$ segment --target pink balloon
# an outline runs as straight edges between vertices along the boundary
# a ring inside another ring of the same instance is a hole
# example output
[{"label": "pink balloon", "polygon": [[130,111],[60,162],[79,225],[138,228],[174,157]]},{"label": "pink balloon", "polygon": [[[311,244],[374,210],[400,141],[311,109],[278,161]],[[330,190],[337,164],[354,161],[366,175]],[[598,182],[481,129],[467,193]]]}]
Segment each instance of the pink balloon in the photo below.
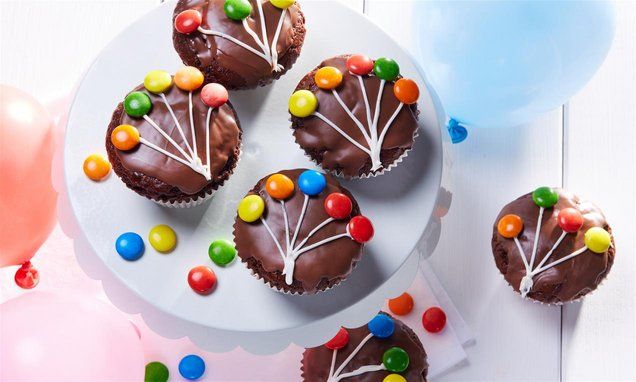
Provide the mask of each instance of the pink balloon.
[{"label": "pink balloon", "polygon": [[2,178],[0,184],[0,230],[3,238],[0,242],[0,267],[21,264],[31,259],[36,251],[48,236],[55,224],[56,218],[55,208],[56,196],[51,179],[51,168],[54,149],[53,130],[53,123],[46,109],[33,98],[24,92],[8,86],[0,85],[0,173]]},{"label": "pink balloon", "polygon": [[144,381],[145,365],[141,342],[133,325],[121,312],[99,300],[88,296],[76,297],[33,291],[8,301],[0,306],[1,323],[0,328],[0,381]]}]

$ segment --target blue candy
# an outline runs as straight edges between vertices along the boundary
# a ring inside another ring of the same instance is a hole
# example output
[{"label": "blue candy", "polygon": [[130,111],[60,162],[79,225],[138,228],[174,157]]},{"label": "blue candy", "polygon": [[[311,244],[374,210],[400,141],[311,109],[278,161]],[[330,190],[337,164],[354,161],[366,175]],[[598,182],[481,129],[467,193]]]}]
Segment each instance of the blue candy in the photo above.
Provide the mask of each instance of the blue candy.
[{"label": "blue candy", "polygon": [[128,261],[134,261],[139,259],[143,255],[145,247],[143,240],[139,234],[132,232],[128,232],[119,236],[116,241],[116,250],[119,255],[124,259]]},{"label": "blue candy", "polygon": [[204,360],[200,357],[196,355],[191,354],[186,356],[180,361],[178,366],[179,372],[183,378],[190,380],[197,380],[204,374],[205,370],[205,364]]},{"label": "blue candy", "polygon": [[326,186],[326,180],[323,174],[319,172],[311,170],[306,170],[300,174],[298,181],[299,189],[305,194],[311,196],[317,195],[321,193]]},{"label": "blue candy", "polygon": [[375,337],[382,338],[388,338],[393,334],[395,326],[392,318],[384,314],[377,314],[367,325],[369,330]]}]

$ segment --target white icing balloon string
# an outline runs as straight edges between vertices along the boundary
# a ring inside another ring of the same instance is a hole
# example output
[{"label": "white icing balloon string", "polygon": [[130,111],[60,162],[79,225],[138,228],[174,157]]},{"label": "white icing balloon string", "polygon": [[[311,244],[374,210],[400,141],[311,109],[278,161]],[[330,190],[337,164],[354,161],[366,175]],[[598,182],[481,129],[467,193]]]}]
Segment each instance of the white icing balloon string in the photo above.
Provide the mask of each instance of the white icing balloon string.
[{"label": "white icing balloon string", "polygon": [[348,373],[342,374],[338,376],[328,380],[328,381],[332,381],[337,382],[343,379],[356,376],[370,372],[380,371],[388,369],[382,364],[377,365],[370,365],[362,366],[356,370]]},{"label": "white icing balloon string", "polygon": [[224,38],[242,47],[260,57],[266,61],[266,62],[270,63],[270,58],[261,52],[255,49],[251,46],[246,44],[230,35],[220,32],[209,30],[199,27],[198,29],[202,34],[212,35]]},{"label": "white icing balloon string", "polygon": [[526,273],[530,273],[531,271],[530,267],[526,258],[525,254],[521,245],[517,237],[514,237],[514,241],[518,249],[520,255],[524,264],[524,265],[526,272]]},{"label": "white icing balloon string", "polygon": [[303,204],[298,222],[292,239],[289,247],[293,247],[294,245],[303,222],[304,216],[306,212],[309,200],[309,196],[305,194]]},{"label": "white icing balloon string", "polygon": [[175,114],[164,93],[160,93],[160,95],[169,112],[172,117],[175,124],[186,146],[189,151],[191,156],[191,160],[193,160],[195,156],[195,154],[185,136],[184,130],[182,128]]},{"label": "white icing balloon string", "polygon": [[262,8],[262,4],[260,0],[256,1],[259,14],[261,27],[262,37],[264,45],[264,54],[271,58],[271,54],[268,42],[268,39],[266,27],[264,13]]},{"label": "white icing balloon string", "polygon": [[587,250],[588,248],[589,247],[585,246],[568,255],[549,264],[537,269],[533,271],[533,275],[535,275],[544,271],[550,268],[560,264],[579,255]]},{"label": "white icing balloon string", "polygon": [[140,143],[145,145],[169,157],[170,158],[175,160],[187,166],[196,172],[206,177],[207,175],[203,170],[194,166],[190,163],[183,159],[175,155],[147,140],[140,136]]},{"label": "white icing balloon string", "polygon": [[275,243],[278,249],[280,254],[285,262],[286,256],[284,251],[283,251],[281,246],[273,232],[267,223],[266,220],[261,217],[260,219],[263,224],[271,237]]},{"label": "white icing balloon string", "polygon": [[286,13],[286,9],[282,9],[281,16],[280,16],[276,31],[272,42],[271,46],[272,66],[275,71],[279,71],[285,68],[278,64],[278,53],[277,44],[282,26],[285,19]]},{"label": "white icing balloon string", "polygon": [[361,91],[364,101],[367,120],[367,124],[370,128],[372,124],[371,112],[370,111],[370,106],[366,90],[362,76],[355,74],[354,74],[358,79],[360,86]]},{"label": "white icing balloon string", "polygon": [[342,363],[336,370],[332,375],[330,375],[327,382],[336,382],[340,380],[339,376],[342,371],[347,365],[358,353],[371,338],[373,338],[373,333],[369,333],[358,345],[346,359]]},{"label": "white icing balloon string", "polygon": [[254,30],[250,27],[248,23],[248,22],[246,17],[242,22],[244,28],[250,35],[254,40],[259,47],[260,47],[264,52],[265,50],[263,43],[258,36]]},{"label": "white icing balloon string", "polygon": [[529,265],[531,270],[533,267],[538,245],[538,240],[539,240],[542,221],[543,211],[544,213],[544,207],[540,207],[539,212],[536,231],[535,232],[535,236],[534,241],[533,248]]},{"label": "white icing balloon string", "polygon": [[330,242],[346,237],[350,237],[350,233],[346,232],[345,233],[334,235],[317,242],[313,244],[303,248],[295,253],[295,258],[296,258],[302,254],[315,248]]},{"label": "white icing balloon string", "polygon": [[378,139],[379,142],[383,142],[385,136],[387,132],[389,127],[393,122],[403,107],[405,103],[400,103],[390,118],[384,126],[381,133],[379,138]]},{"label": "white icing balloon string", "polygon": [[145,115],[142,117],[174,147],[189,161],[192,162],[192,157],[185,152],[181,147],[181,146],[176,143],[162,128],[158,126],[158,124],[147,115]]},{"label": "white icing balloon string", "polygon": [[371,146],[371,139],[367,133],[366,130],[362,124],[349,108],[343,101],[335,89],[332,89],[332,93],[338,102],[348,115],[354,122],[357,126],[363,135],[369,146],[370,144]]},{"label": "white icing balloon string", "polygon": [[332,358],[330,370],[329,375],[329,380],[333,375],[335,366],[338,350],[339,349],[334,349],[332,354]]},{"label": "white icing balloon string", "polygon": [[210,120],[213,109],[212,107],[209,107],[206,119],[206,164],[209,176],[211,177],[211,173],[210,152]]},{"label": "white icing balloon string", "polygon": [[322,228],[331,222],[335,220],[335,219],[330,217],[321,223],[312,230],[300,243],[297,247],[292,250],[297,251],[302,248],[305,243],[317,232]]},{"label": "white icing balloon string", "polygon": [[[547,261],[554,251],[560,244],[567,234],[567,232],[563,231],[562,232],[562,233],[558,239],[546,255],[542,260],[537,266],[536,269],[540,269]],[[535,272],[534,270],[533,273]]]},{"label": "white icing balloon string", "polygon": [[290,235],[289,230],[290,230],[288,218],[284,200],[280,200],[281,205],[284,219],[285,227],[286,250],[286,255],[289,255],[290,249],[291,248],[290,241]]},{"label": "white icing balloon string", "polygon": [[193,153],[192,155],[194,159],[195,155],[198,159],[198,148],[196,142],[196,134],[194,126],[193,115],[192,91],[189,91],[189,97],[188,95],[189,103],[189,112],[190,126],[192,138],[192,145]]},{"label": "white icing balloon string", "polygon": [[317,111],[313,114],[322,120],[339,133],[350,142],[363,151],[369,155],[371,155],[371,154],[370,150],[363,146],[358,142],[352,138],[339,127],[329,119]]}]

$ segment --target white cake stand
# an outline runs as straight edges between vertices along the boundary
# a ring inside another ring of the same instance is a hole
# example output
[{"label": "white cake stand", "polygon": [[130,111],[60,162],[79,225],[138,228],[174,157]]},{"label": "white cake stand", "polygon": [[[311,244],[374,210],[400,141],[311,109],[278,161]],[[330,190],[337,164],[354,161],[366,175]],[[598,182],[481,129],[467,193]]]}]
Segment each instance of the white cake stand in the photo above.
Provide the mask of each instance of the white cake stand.
[{"label": "white cake stand", "polygon": [[[168,338],[188,336],[201,347],[213,351],[224,351],[239,345],[255,353],[275,353],[293,342],[303,346],[313,346],[328,340],[340,326],[358,326],[369,320],[383,304],[383,300],[406,289],[414,277],[421,248],[435,244],[439,221],[431,218],[440,187],[443,167],[443,153],[440,129],[442,116],[431,95],[423,86],[419,103],[421,127],[414,149],[401,165],[376,179],[343,182],[353,193],[367,216],[375,223],[376,237],[366,246],[364,258],[346,282],[329,291],[312,296],[290,296],[275,292],[253,277],[243,264],[237,261],[227,268],[213,267],[219,279],[217,288],[211,295],[201,296],[191,291],[186,281],[188,271],[195,265],[212,265],[206,253],[210,242],[217,238],[230,238],[237,203],[260,177],[281,169],[313,166],[293,141],[286,102],[301,77],[324,59],[338,54],[359,52],[374,57],[391,57],[400,64],[402,74],[424,84],[424,78],[409,54],[364,16],[337,2],[302,2],[307,22],[307,36],[301,55],[293,69],[272,85],[255,90],[235,92],[229,95],[244,128],[243,155],[231,178],[209,203],[190,209],[170,209],[161,207],[127,189],[115,174],[101,184],[88,180],[82,172],[82,162],[89,153],[104,152],[105,132],[113,110],[129,90],[143,81],[146,72],[153,69],[163,69],[173,73],[182,65],[172,46],[171,18],[174,2],[161,5],[129,27],[109,44],[96,59],[78,88],[68,120],[63,162],[69,207],[66,228],[75,239],[78,261],[90,276],[103,282],[106,292],[116,306],[129,313],[141,313],[150,327]],[[115,252],[114,243],[117,236],[126,231],[134,231],[145,237],[151,227],[161,223],[171,225],[177,231],[179,243],[175,251],[166,255],[157,253],[148,244],[145,255],[136,262],[123,261]]]}]

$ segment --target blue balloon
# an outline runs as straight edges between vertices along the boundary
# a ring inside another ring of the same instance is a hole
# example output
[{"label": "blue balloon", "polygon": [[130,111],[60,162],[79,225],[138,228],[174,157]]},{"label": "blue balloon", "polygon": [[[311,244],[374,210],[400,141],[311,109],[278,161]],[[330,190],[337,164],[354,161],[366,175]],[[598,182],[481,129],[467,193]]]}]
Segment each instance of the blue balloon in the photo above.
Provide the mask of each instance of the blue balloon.
[{"label": "blue balloon", "polygon": [[422,1],[416,3],[418,51],[428,81],[439,97],[446,112],[450,117],[465,125],[483,127],[509,127],[530,122],[541,114],[560,106],[584,86],[601,64],[609,51],[613,39],[615,22],[614,5],[608,1],[436,1]]},{"label": "blue balloon", "polygon": [[367,325],[369,330],[375,337],[382,338],[387,338],[392,336],[395,327],[393,319],[387,315],[383,314],[377,314]]},{"label": "blue balloon", "polygon": [[306,170],[300,174],[298,181],[299,187],[301,191],[307,195],[312,196],[320,194],[326,186],[326,180],[323,174],[319,172],[312,170]]},{"label": "blue balloon", "polygon": [[116,250],[119,255],[124,259],[128,261],[133,261],[137,260],[142,257],[145,247],[143,240],[139,234],[132,232],[127,232],[119,236],[116,241]]},{"label": "blue balloon", "polygon": [[197,380],[204,374],[205,370],[205,364],[204,360],[200,357],[196,355],[191,354],[186,356],[180,361],[178,366],[179,372],[183,378],[190,380]]}]

